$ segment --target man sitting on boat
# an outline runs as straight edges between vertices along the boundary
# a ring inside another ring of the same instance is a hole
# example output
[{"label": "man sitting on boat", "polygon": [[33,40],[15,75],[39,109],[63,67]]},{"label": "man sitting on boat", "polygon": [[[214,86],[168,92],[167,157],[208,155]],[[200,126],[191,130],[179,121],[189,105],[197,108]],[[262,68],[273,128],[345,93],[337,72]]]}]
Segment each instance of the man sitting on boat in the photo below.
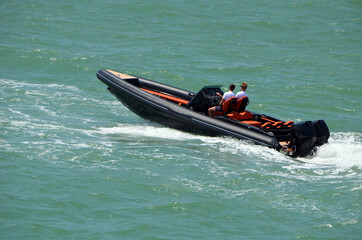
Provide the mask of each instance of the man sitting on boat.
[{"label": "man sitting on boat", "polygon": [[236,94],[236,97],[239,99],[245,96],[248,97],[247,93],[246,92],[247,86],[248,86],[246,82],[243,82],[241,85],[241,91]]},{"label": "man sitting on boat", "polygon": [[233,92],[235,88],[235,85],[233,84],[232,83],[229,87],[229,91],[223,94],[225,95],[221,96],[221,94],[217,92],[218,95],[223,98],[222,99],[220,102],[219,106],[212,107],[208,109],[208,113],[210,117],[216,117],[215,112],[220,111],[222,111],[222,107],[221,107],[224,102],[232,97],[236,97],[235,96]]}]

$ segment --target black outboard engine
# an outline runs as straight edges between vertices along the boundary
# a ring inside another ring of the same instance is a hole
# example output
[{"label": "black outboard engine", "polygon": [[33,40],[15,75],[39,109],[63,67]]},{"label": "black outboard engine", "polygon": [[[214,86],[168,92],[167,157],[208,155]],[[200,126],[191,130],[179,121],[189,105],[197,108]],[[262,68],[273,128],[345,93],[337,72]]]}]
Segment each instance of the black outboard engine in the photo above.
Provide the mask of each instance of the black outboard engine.
[{"label": "black outboard engine", "polygon": [[328,142],[328,141],[330,134],[328,127],[325,122],[324,120],[316,120],[318,121],[313,121],[313,123],[317,133],[317,138],[315,144],[315,146],[320,146]]},{"label": "black outboard engine", "polygon": [[294,133],[296,149],[295,155],[301,157],[305,157],[309,155],[313,152],[314,148],[314,145],[317,138],[317,133],[315,129],[314,124],[310,121],[304,121],[306,122],[302,122],[295,124],[294,125]]},{"label": "black outboard engine", "polygon": [[324,120],[319,120],[315,121],[307,121],[294,124],[294,143],[296,147],[295,154],[294,152],[295,157],[305,157],[311,155],[315,152],[317,146],[320,146],[328,142],[328,139],[330,135],[329,130]]}]

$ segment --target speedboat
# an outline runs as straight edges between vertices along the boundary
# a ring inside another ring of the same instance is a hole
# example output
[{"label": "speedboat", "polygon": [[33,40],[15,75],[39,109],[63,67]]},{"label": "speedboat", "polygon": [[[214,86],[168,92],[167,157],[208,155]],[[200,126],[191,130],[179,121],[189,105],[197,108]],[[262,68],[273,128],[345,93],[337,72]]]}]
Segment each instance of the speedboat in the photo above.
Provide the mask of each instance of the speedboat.
[{"label": "speedboat", "polygon": [[318,147],[327,143],[330,135],[329,130],[324,120],[306,121],[295,123],[292,121],[284,121],[267,115],[245,110],[250,100],[246,97],[240,98],[232,98],[224,102],[221,107],[222,111],[217,112],[215,117],[208,117],[208,109],[219,104],[222,94],[221,85],[215,86],[206,86],[197,92],[193,92],[144,78],[111,70],[99,70],[97,73],[97,78],[107,85],[107,89],[120,101],[128,108],[141,117],[168,127],[192,133],[209,136],[227,136],[275,149],[291,157],[305,157],[313,155]]}]

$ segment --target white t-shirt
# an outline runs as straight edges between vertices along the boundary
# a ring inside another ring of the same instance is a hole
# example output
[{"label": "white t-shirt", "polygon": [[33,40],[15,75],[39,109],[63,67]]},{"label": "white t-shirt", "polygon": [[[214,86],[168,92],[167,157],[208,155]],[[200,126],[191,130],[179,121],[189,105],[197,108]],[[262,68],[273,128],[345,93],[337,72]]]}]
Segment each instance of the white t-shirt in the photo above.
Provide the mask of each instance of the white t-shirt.
[{"label": "white t-shirt", "polygon": [[231,97],[235,97],[234,93],[230,91],[229,91],[225,93],[224,93],[223,97],[225,100],[225,101],[231,98]]},{"label": "white t-shirt", "polygon": [[244,96],[248,97],[248,96],[245,91],[241,91],[237,93],[236,96],[238,99],[242,98]]}]

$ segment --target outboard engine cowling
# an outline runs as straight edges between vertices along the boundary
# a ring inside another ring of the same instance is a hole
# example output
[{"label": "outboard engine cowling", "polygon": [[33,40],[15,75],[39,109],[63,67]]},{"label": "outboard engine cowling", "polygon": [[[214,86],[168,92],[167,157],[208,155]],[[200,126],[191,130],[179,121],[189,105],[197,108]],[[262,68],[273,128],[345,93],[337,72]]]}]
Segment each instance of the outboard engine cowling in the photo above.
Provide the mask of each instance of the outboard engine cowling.
[{"label": "outboard engine cowling", "polygon": [[306,122],[302,122],[294,124],[294,137],[295,141],[296,149],[295,155],[299,157],[305,157],[312,154],[315,147],[315,143],[318,135],[313,123],[310,121],[304,121]]},{"label": "outboard engine cowling", "polygon": [[317,138],[315,142],[315,146],[321,146],[326,143],[327,143],[329,138],[330,134],[328,127],[324,120],[315,120],[317,121],[313,121],[314,126],[317,134]]}]

